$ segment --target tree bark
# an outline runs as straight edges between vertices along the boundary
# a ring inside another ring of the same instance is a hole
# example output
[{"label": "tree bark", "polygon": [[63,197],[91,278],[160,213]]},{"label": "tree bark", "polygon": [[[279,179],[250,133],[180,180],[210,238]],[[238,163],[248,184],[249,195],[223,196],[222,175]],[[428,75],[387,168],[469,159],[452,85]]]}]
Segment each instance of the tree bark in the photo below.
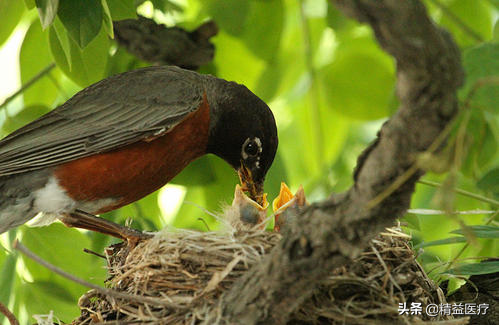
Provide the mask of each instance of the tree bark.
[{"label": "tree bark", "polygon": [[[429,19],[422,3],[416,0],[336,0],[336,4],[343,12],[371,26],[380,45],[395,58],[397,66],[397,92],[401,103],[396,114],[383,125],[376,139],[359,158],[354,175],[355,184],[347,192],[333,195],[326,201],[314,204],[300,211],[294,211],[297,215],[283,239],[262,262],[252,268],[224,295],[206,323],[255,324],[285,324],[292,312],[313,292],[316,287],[333,269],[349,263],[362,252],[372,238],[404,214],[409,205],[415,182],[424,172],[415,167],[416,159],[423,152],[436,149],[431,146],[458,111],[456,92],[463,79],[459,50],[447,32],[439,28]],[[387,192],[387,187],[402,179],[393,191]]]}]

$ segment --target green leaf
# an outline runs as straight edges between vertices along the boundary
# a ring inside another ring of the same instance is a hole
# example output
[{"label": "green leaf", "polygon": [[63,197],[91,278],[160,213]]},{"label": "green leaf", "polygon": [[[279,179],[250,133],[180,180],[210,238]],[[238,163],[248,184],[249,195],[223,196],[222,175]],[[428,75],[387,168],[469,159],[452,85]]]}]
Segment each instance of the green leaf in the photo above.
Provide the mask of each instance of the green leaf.
[{"label": "green leaf", "polygon": [[[475,236],[479,238],[499,238],[499,227],[495,226],[485,225],[476,225],[472,226],[467,227],[474,235]],[[464,233],[462,229],[458,229],[451,231],[451,233],[456,234],[463,235],[464,237]]]},{"label": "green leaf", "polygon": [[36,5],[35,0],[24,0],[25,6],[26,4],[27,9],[32,9],[36,7]]},{"label": "green leaf", "polygon": [[75,299],[73,296],[68,290],[58,283],[47,281],[39,280],[31,283],[31,287],[47,293],[47,294],[51,296],[55,299],[62,301],[67,301],[69,302]]},{"label": "green leaf", "polygon": [[217,53],[224,53],[224,55],[216,55],[214,59],[214,63],[217,69],[216,75],[221,78],[238,82],[242,82],[251,90],[255,88],[259,77],[265,67],[265,61],[253,54],[245,45],[241,39],[232,36],[222,31],[216,36],[215,46],[217,50]]},{"label": "green leaf", "polygon": [[71,65],[68,65],[66,56],[62,46],[54,30],[50,29],[49,35],[51,51],[54,58],[57,64],[65,74],[80,86],[85,87],[102,79],[105,73],[108,58],[109,44],[109,40],[105,31],[101,30],[97,37],[82,50],[78,46],[71,38],[70,42]]},{"label": "green leaf", "polygon": [[486,173],[477,183],[477,187],[485,191],[489,191],[495,193],[499,193],[499,167],[495,167],[495,168]]},{"label": "green leaf", "polygon": [[59,0],[35,0],[39,15],[39,16],[41,23],[43,29],[45,29],[52,24],[57,13],[59,4]]},{"label": "green leaf", "polygon": [[100,0],[62,0],[59,5],[58,17],[66,28],[70,36],[82,50],[98,35],[98,34],[102,24],[103,16],[103,9]]},{"label": "green leaf", "polygon": [[489,1],[495,8],[499,10],[499,0],[489,0]]},{"label": "green leaf", "polygon": [[15,280],[17,257],[17,255],[12,254],[8,254],[5,260],[1,263],[2,266],[0,270],[1,277],[0,278],[0,300],[4,305],[8,305],[11,298],[13,296],[11,292]]},{"label": "green leaf", "polygon": [[415,246],[414,248],[417,249],[426,247],[443,245],[461,243],[466,242],[466,238],[462,237],[449,237],[449,238],[438,240],[427,242],[423,242]]},{"label": "green leaf", "polygon": [[55,33],[55,35],[64,53],[65,61],[71,71],[71,63],[72,65],[71,56],[71,39],[70,39],[66,29],[65,28],[59,18],[56,18],[55,22],[54,23],[51,27],[50,33]]},{"label": "green leaf", "polygon": [[417,230],[421,230],[420,222],[419,217],[418,215],[410,213],[407,213],[403,218],[403,220],[407,222],[409,228]]},{"label": "green leaf", "polygon": [[104,27],[106,31],[110,38],[114,38],[114,32],[112,18],[108,5],[106,0],[101,0],[101,2],[103,10],[103,19]]},{"label": "green leaf", "polygon": [[[28,227],[22,227],[23,235],[23,244],[33,252],[46,261],[53,264],[74,275],[85,279],[93,283],[98,283],[105,278],[105,271],[102,267],[106,262],[94,256],[86,253],[82,250],[90,246],[90,242],[87,236],[78,230],[66,227],[60,223],[55,223],[49,226],[32,228]],[[73,295],[81,291],[84,287],[69,280],[62,278],[29,258],[22,256],[26,266],[33,277],[34,281],[55,281],[59,283],[66,283],[65,288]]]},{"label": "green leaf", "polygon": [[479,107],[481,107],[495,114],[499,114],[499,85],[497,81],[493,82],[486,82],[480,85],[476,82],[483,82],[483,78],[492,77],[498,78],[499,74],[499,47],[499,43],[485,43],[465,51],[463,57],[463,64],[466,75],[466,83],[461,92],[462,95],[469,96],[471,90],[476,89],[471,101]]},{"label": "green leaf", "polygon": [[[273,59],[275,57],[279,47],[284,23],[284,8],[282,0],[272,0],[268,1],[252,1],[250,11],[247,19],[247,23],[244,27],[244,33],[240,35],[248,47],[254,54],[263,59],[268,61]],[[267,35],[264,37],[261,35]]]},{"label": "green leaf", "polygon": [[204,0],[202,4],[206,13],[215,21],[220,29],[231,35],[236,36],[242,33],[245,29],[244,27],[246,23],[250,9],[250,1],[230,1],[208,0]]},{"label": "green leaf", "polygon": [[135,5],[133,0],[107,0],[107,4],[109,8],[111,15],[113,21],[117,21],[127,19],[136,19],[137,17]]},{"label": "green leaf", "polygon": [[493,33],[493,42],[499,42],[499,20],[497,20],[494,26]]},{"label": "green leaf", "polygon": [[374,45],[372,40],[368,38],[361,38],[356,40],[352,40],[342,48],[337,49],[338,54],[335,60],[320,71],[328,103],[332,109],[339,113],[355,119],[366,120],[373,120],[387,116],[395,81],[393,62]]},{"label": "green leaf", "polygon": [[[88,237],[78,230],[67,228],[58,222],[49,226],[37,228],[21,227],[23,244],[29,249],[46,261],[68,272],[89,282],[102,285],[106,277],[104,266],[105,261],[92,255],[84,253],[82,249],[90,247],[90,242]],[[25,295],[23,302],[29,314],[45,314],[53,309],[59,318],[69,320],[78,316],[79,312],[76,303],[79,297],[88,289],[54,273],[25,256],[21,256],[27,271],[32,275],[33,283],[24,283]],[[54,290],[46,290],[50,287],[49,283],[53,284]]]},{"label": "green leaf", "polygon": [[499,261],[485,261],[480,263],[472,264],[465,264],[451,269],[443,273],[446,273],[456,275],[472,275],[489,274],[499,272]]},{"label": "green leaf", "polygon": [[175,3],[172,2],[168,0],[151,0],[152,5],[153,3],[154,8],[159,10],[165,13],[172,12],[182,12],[183,8]]},{"label": "green leaf", "polygon": [[256,84],[256,89],[254,89],[254,93],[259,97],[266,102],[268,102],[273,99],[277,92],[278,88],[282,78],[283,70],[283,66],[280,60],[276,60],[273,62],[269,62],[266,67],[264,71],[260,75]]},{"label": "green leaf", "polygon": [[2,0],[0,3],[0,19],[1,23],[0,34],[0,46],[7,40],[17,25],[21,18],[25,8],[22,2],[18,0]]},{"label": "green leaf", "polygon": [[346,27],[348,27],[348,23],[352,20],[350,20],[344,15],[330,2],[328,2],[327,14],[326,19],[328,25],[336,31],[336,30],[340,30]]},{"label": "green leaf", "polygon": [[460,46],[465,47],[476,44],[480,42],[464,28],[459,24],[463,24],[470,30],[482,39],[486,41],[491,39],[492,33],[492,24],[493,20],[492,11],[489,4],[484,1],[468,0],[454,0],[447,7],[450,12],[456,16],[460,23],[458,23],[450,16],[442,12],[442,19],[440,20],[440,24],[449,29],[455,39]]},{"label": "green leaf", "polygon": [[9,118],[9,120],[5,124],[3,128],[7,133],[10,133],[29,123],[50,111],[48,107],[40,105],[33,105],[25,107],[18,113],[14,116]]},{"label": "green leaf", "polygon": [[289,183],[288,173],[281,152],[278,151],[275,158],[273,163],[268,172],[265,181],[265,185],[264,189],[267,194],[268,199],[272,204],[272,200],[278,196],[280,190],[280,186],[281,182]]},{"label": "green leaf", "polygon": [[[47,43],[47,31],[43,31],[40,22],[35,19],[26,32],[20,51],[19,60],[21,79],[22,84],[25,84],[53,62],[49,47]],[[26,106],[37,105],[42,105],[51,106],[54,102],[58,93],[56,85],[46,76],[40,79],[34,84],[23,92],[24,103]],[[54,69],[49,74],[56,79],[61,73]]]},{"label": "green leaf", "polygon": [[200,186],[210,184],[215,181],[215,176],[211,162],[210,158],[206,156],[198,159],[191,163],[179,174],[168,183],[181,185],[186,186]]},{"label": "green leaf", "polygon": [[215,175],[216,181],[201,187],[188,187],[186,195],[178,213],[173,221],[173,226],[180,228],[188,228],[206,231],[206,225],[197,218],[202,218],[208,225],[211,231],[220,225],[213,217],[202,210],[203,208],[220,216],[222,215],[221,211],[221,207],[232,202],[234,190],[235,186],[239,181],[235,172],[226,162],[219,158],[212,155],[205,157],[209,163]]},{"label": "green leaf", "polygon": [[490,164],[494,162],[494,158],[498,149],[497,137],[495,136],[490,124],[482,110],[473,110],[467,129],[467,139],[469,143],[467,147],[468,151],[464,153],[462,158],[464,162],[462,169],[463,174],[475,177],[474,175],[481,175],[483,171],[490,168]]}]

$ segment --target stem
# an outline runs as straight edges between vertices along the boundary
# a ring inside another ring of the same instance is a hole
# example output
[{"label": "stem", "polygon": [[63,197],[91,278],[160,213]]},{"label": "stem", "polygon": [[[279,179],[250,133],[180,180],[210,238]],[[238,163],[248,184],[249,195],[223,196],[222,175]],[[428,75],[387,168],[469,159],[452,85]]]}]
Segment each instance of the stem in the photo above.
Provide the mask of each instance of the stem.
[{"label": "stem", "polygon": [[[478,200],[495,206],[499,206],[499,201],[477,194],[460,189],[456,188],[451,189],[457,193]],[[439,183],[422,179],[417,182],[419,183],[430,186],[438,188],[441,188],[443,185]]]},{"label": "stem", "polygon": [[2,313],[8,320],[10,324],[11,325],[19,325],[19,323],[17,319],[13,313],[4,305],[0,302],[0,313]]},{"label": "stem", "polygon": [[55,63],[52,63],[46,67],[40,71],[40,72],[27,82],[19,89],[13,94],[6,99],[0,106],[0,109],[5,107],[14,99],[20,94],[22,93],[29,88],[40,79],[44,76],[46,75],[56,66]]}]

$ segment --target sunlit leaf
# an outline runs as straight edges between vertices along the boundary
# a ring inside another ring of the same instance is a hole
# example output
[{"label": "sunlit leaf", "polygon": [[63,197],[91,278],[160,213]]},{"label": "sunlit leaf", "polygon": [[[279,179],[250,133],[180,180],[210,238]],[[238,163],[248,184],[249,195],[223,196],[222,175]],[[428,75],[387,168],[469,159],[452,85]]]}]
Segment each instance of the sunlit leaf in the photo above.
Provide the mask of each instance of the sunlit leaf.
[{"label": "sunlit leaf", "polygon": [[42,28],[45,29],[52,24],[53,21],[56,16],[58,9],[59,4],[59,0],[36,0],[36,6],[37,6]]},{"label": "sunlit leaf", "polygon": [[59,4],[58,16],[63,24],[67,29],[70,36],[81,49],[85,48],[98,34],[102,24],[102,18],[103,12],[101,2],[98,0],[62,0]]},{"label": "sunlit leaf", "polygon": [[[104,277],[104,270],[95,262],[99,259],[92,255],[83,252],[83,248],[89,247],[90,243],[87,237],[76,229],[67,228],[60,223],[56,223],[49,226],[34,228],[24,227],[22,243],[32,251],[45,260],[75,275],[83,278],[91,282],[97,282]],[[52,272],[39,265],[35,262],[26,258],[22,258],[33,275],[37,276],[37,280],[44,280],[51,279],[54,275]],[[62,280],[67,282],[68,288],[80,290],[83,287],[68,280]],[[105,262],[106,261],[102,261],[102,266]]]},{"label": "sunlit leaf", "polygon": [[495,23],[493,31],[493,37],[492,41],[495,42],[499,42],[499,21],[498,19]]},{"label": "sunlit leaf", "polygon": [[492,273],[499,272],[499,261],[484,261],[484,262],[473,264],[465,264],[451,269],[445,272],[445,273],[457,275],[473,275],[488,274]]},{"label": "sunlit leaf", "polygon": [[18,0],[5,0],[0,2],[0,19],[1,23],[0,34],[0,45],[2,45],[9,37],[18,23],[25,9],[25,8],[22,2]]},{"label": "sunlit leaf", "polygon": [[253,92],[263,100],[268,102],[274,97],[279,87],[283,73],[283,69],[281,61],[274,62],[269,62],[264,70],[260,76],[256,84],[256,87]]},{"label": "sunlit leaf", "polygon": [[229,1],[207,0],[202,2],[204,9],[212,18],[223,31],[231,35],[236,36],[244,31],[244,26],[247,20],[250,9],[250,1]]},{"label": "sunlit leaf", "polygon": [[479,42],[472,33],[473,33],[484,40],[490,40],[492,35],[492,12],[490,6],[486,1],[466,0],[452,0],[447,7],[447,8],[452,14],[456,16],[459,22],[449,15],[442,13],[442,18],[439,23],[451,31],[458,44],[464,47],[476,44]]},{"label": "sunlit leaf", "polygon": [[[16,271],[17,255],[13,254],[7,254],[3,260],[0,260],[1,262],[0,274],[2,275],[0,278],[0,301],[5,305],[9,305],[10,298],[14,296],[11,292],[14,284],[16,274],[15,269]],[[1,252],[0,254],[4,254],[7,252]]]},{"label": "sunlit leaf", "polygon": [[[245,26],[244,33],[240,36],[255,55],[266,60],[270,60],[276,57],[277,51],[280,43],[284,21],[284,9],[282,0],[270,0],[266,1],[255,1],[251,2],[251,10],[247,19],[251,26]],[[265,34],[265,38],[261,36]]]},{"label": "sunlit leaf", "polygon": [[[50,33],[55,33],[58,42],[64,53],[65,61],[71,71],[72,58],[71,57],[71,40],[68,34],[66,29],[61,22],[59,18],[56,18],[55,23],[51,26]],[[49,37],[54,37],[54,34]]]},{"label": "sunlit leaf", "polygon": [[101,0],[101,4],[103,9],[103,26],[110,38],[114,38],[114,33],[112,17],[110,11],[109,7],[106,0]]},{"label": "sunlit leaf", "polygon": [[477,186],[481,189],[487,192],[499,193],[499,167],[496,167],[488,172],[477,182]]},{"label": "sunlit leaf", "polygon": [[462,158],[465,161],[461,171],[467,175],[480,175],[484,169],[488,169],[490,164],[494,162],[498,147],[498,140],[481,110],[474,110],[469,121],[467,131],[467,136],[468,142],[466,147],[468,151],[466,153]]},{"label": "sunlit leaf", "polygon": [[22,111],[15,115],[16,116],[9,117],[8,123],[3,126],[3,130],[4,130],[8,133],[10,133],[42,116],[44,114],[50,111],[48,107],[40,105],[34,105],[25,107]]},{"label": "sunlit leaf", "polygon": [[[243,82],[250,90],[256,87],[256,83],[265,66],[265,64],[263,60],[257,57],[250,51],[248,49],[240,39],[231,36],[221,31],[214,42],[217,49],[217,53],[224,53],[224,56],[215,55],[214,63],[217,69],[217,76],[229,80],[241,83]],[[245,62],[245,64],[241,64],[241,62]]]},{"label": "sunlit leaf", "polygon": [[443,239],[427,242],[423,242],[415,246],[414,248],[417,249],[426,247],[444,245],[453,244],[466,242],[466,238],[462,237],[451,237]]},{"label": "sunlit leaf", "polygon": [[26,4],[27,9],[31,9],[35,8],[36,4],[35,0],[24,0],[25,6]]},{"label": "sunlit leaf", "polygon": [[419,230],[421,230],[420,225],[419,217],[418,216],[414,214],[408,213],[403,218],[404,221],[408,223],[408,227],[412,229]]},{"label": "sunlit leaf", "polygon": [[346,27],[350,21],[354,20],[350,20],[343,14],[330,2],[328,2],[327,16],[326,19],[328,26],[329,26],[336,30],[340,30]]},{"label": "sunlit leaf", "polygon": [[46,281],[36,281],[30,284],[31,288],[40,290],[45,292],[52,297],[57,300],[67,301],[69,302],[74,299],[74,298],[68,290],[61,285],[57,283]]},{"label": "sunlit leaf", "polygon": [[210,157],[205,156],[196,160],[188,165],[183,171],[170,181],[170,183],[175,184],[186,186],[193,186],[206,185],[214,182],[216,177],[213,168]]},{"label": "sunlit leaf", "polygon": [[107,0],[107,4],[109,8],[113,21],[128,19],[133,19],[137,18],[135,4],[134,0]]},{"label": "sunlit leaf", "polygon": [[[473,233],[473,235],[479,238],[499,238],[499,227],[488,225],[475,225],[471,226],[467,226],[467,230],[468,230]],[[450,232],[454,234],[465,235],[462,229],[457,229]]]},{"label": "sunlit leaf", "polygon": [[[47,43],[47,31],[42,31],[40,21],[36,20],[30,25],[22,43],[19,57],[20,65],[21,82],[25,84],[38,74],[49,65],[53,62],[49,47]],[[44,76],[33,85],[23,92],[24,103],[26,106],[33,105],[44,105],[51,106],[57,96],[58,90],[55,84],[48,76]],[[58,77],[61,73],[54,68],[50,73],[52,77]]]},{"label": "sunlit leaf", "polygon": [[[40,315],[47,315],[52,309],[59,319],[69,321],[69,322],[79,316],[80,312],[77,306],[78,296],[73,294],[71,300],[61,299],[56,295],[53,294],[45,287],[38,286],[31,283],[24,283],[22,286],[23,295],[21,296],[23,300],[23,308],[28,312],[29,316],[37,314]],[[54,287],[68,288],[61,284],[60,284],[55,281],[51,281],[54,285]],[[81,293],[82,295],[84,293],[83,289]]]},{"label": "sunlit leaf", "polygon": [[[466,74],[466,83],[460,93],[465,97],[472,95],[472,102],[479,107],[486,109],[495,114],[499,113],[499,84],[497,80],[499,72],[499,43],[485,43],[465,51],[463,57],[463,63]],[[496,82],[485,80],[490,77],[496,77]],[[470,94],[473,89],[474,93]]]},{"label": "sunlit leaf", "polygon": [[287,170],[281,153],[278,151],[274,160],[274,161],[267,174],[264,186],[264,189],[268,196],[267,197],[269,201],[271,201],[278,196],[280,190],[280,186],[281,182],[289,183],[289,179]]},{"label": "sunlit leaf", "polygon": [[66,56],[62,46],[54,30],[51,28],[49,35],[51,51],[54,58],[57,64],[65,74],[82,87],[85,87],[102,79],[106,70],[106,66],[108,57],[109,40],[104,30],[101,30],[97,37],[82,50],[78,46],[73,40],[70,40],[71,66],[68,65]]},{"label": "sunlit leaf", "polygon": [[391,62],[386,60],[385,54],[372,48],[372,43],[370,39],[361,38],[342,48],[338,49],[338,54],[334,61],[321,71],[321,75],[328,102],[331,108],[341,114],[355,119],[370,120],[385,117],[391,100],[395,81],[394,70]]}]

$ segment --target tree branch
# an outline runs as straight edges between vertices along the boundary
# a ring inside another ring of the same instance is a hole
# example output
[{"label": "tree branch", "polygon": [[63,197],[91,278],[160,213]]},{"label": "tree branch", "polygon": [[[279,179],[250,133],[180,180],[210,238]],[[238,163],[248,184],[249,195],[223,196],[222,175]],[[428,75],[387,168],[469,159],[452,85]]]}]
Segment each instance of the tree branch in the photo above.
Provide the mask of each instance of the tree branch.
[{"label": "tree branch", "polygon": [[193,70],[197,70],[200,66],[208,63],[213,60],[215,48],[209,39],[218,33],[218,28],[214,21],[209,21],[201,25],[195,30],[190,32],[178,27],[167,27],[164,25],[155,23],[155,21],[149,18],[139,16],[138,19],[130,19],[119,21],[114,21],[113,25],[116,41],[134,55],[141,59],[155,64],[166,65],[176,65],[180,67]]},{"label": "tree branch", "polygon": [[348,192],[333,196],[322,203],[314,204],[299,212],[296,223],[292,224],[282,240],[262,262],[251,269],[225,294],[207,322],[221,321],[232,324],[283,324],[289,319],[290,315],[313,292],[316,287],[333,269],[344,265],[360,254],[372,238],[387,226],[391,226],[408,208],[415,183],[424,172],[417,169],[394,191],[379,204],[368,208],[368,204],[396,180],[405,175],[415,164],[418,154],[426,151],[457,112],[456,91],[461,84],[463,75],[458,48],[447,33],[438,27],[429,19],[421,2],[414,0],[336,0],[337,5],[346,13],[371,25],[381,46],[397,60],[397,90],[400,101],[399,111],[384,124],[376,139],[359,158],[354,177],[355,183]]},{"label": "tree branch", "polygon": [[9,321],[10,325],[19,325],[19,323],[17,319],[13,313],[4,305],[0,302],[0,313],[4,315],[7,319]]}]

